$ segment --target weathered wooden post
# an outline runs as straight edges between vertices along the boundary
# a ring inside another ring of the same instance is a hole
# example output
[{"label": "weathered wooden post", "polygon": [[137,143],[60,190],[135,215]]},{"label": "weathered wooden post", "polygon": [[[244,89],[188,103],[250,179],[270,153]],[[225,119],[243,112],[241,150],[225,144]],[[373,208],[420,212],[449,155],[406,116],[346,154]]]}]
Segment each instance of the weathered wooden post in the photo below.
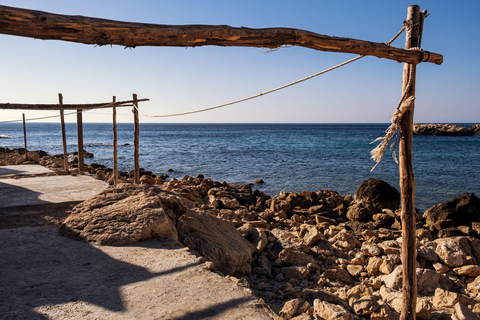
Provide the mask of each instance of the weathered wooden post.
[{"label": "weathered wooden post", "polygon": [[[114,105],[112,109],[113,109],[113,154],[114,184],[117,185],[118,183],[118,163],[117,142],[117,129],[116,110],[116,106]],[[115,104],[116,100],[116,96],[113,96],[113,101]]]},{"label": "weathered wooden post", "polygon": [[[64,115],[64,110],[61,106],[60,109],[61,126],[62,134],[63,150],[64,170],[67,171],[69,167],[68,162],[67,143],[66,137],[66,133]],[[61,93],[59,93],[59,102],[60,106],[63,105],[63,97]]]},{"label": "weathered wooden post", "polygon": [[139,130],[140,132],[139,123],[139,118],[138,107],[137,94],[133,94],[133,102],[134,108],[133,106],[134,122],[134,182],[137,184],[141,183],[140,182],[139,158]]},{"label": "weathered wooden post", "polygon": [[[403,293],[402,310],[400,319],[405,320],[416,319],[417,282],[416,277],[416,237],[415,182],[412,158],[412,148],[413,126],[414,106],[412,101],[411,106],[402,117],[400,125],[399,156],[399,167],[401,198],[402,244],[403,286]],[[411,49],[419,46],[419,42],[422,22],[422,14],[418,5],[413,5],[408,7],[406,26],[406,38],[405,49]],[[406,92],[405,98],[415,97],[415,86],[416,64],[404,63],[402,92]]]},{"label": "weathered wooden post", "polygon": [[25,154],[25,158],[27,161],[28,157],[27,140],[26,128],[26,124],[25,115],[23,112],[22,116],[23,114],[23,126],[24,138]]},{"label": "weathered wooden post", "polygon": [[77,109],[77,130],[78,150],[78,164],[79,174],[83,174],[84,170],[84,166],[83,139],[83,124],[82,113],[82,109]]}]

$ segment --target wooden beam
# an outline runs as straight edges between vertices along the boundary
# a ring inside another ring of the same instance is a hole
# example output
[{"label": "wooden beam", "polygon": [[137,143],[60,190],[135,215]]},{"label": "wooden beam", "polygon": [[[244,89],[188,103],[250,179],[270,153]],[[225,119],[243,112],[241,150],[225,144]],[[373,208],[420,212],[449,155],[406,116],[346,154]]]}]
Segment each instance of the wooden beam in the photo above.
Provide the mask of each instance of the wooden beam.
[{"label": "wooden beam", "polygon": [[84,170],[84,156],[83,147],[84,149],[83,140],[83,124],[82,109],[77,109],[77,131],[78,151],[78,166],[79,174],[83,174]]},{"label": "wooden beam", "polygon": [[327,36],[304,30],[291,28],[269,28],[257,29],[241,27],[237,28],[225,25],[164,25],[126,22],[79,16],[62,15],[32,10],[10,7],[0,5],[0,33],[47,40],[59,40],[98,45],[119,45],[127,47],[146,46],[159,46],[192,47],[209,45],[222,46],[277,48],[285,45],[306,47],[316,50],[334,52],[340,52],[372,56],[416,64],[424,61],[439,64],[443,63],[443,56],[432,52],[427,54],[417,51],[398,48],[386,44],[347,38]]},{"label": "wooden beam", "polygon": [[[401,320],[416,320],[417,283],[416,276],[416,238],[415,181],[413,167],[413,153],[412,149],[413,127],[414,106],[412,101],[412,106],[402,117],[400,125],[399,156],[399,169],[401,196],[402,243],[403,293]],[[419,47],[419,43],[422,21],[420,7],[416,5],[408,6],[406,25],[407,23],[405,48]],[[415,87],[416,65],[405,63],[403,71],[403,79],[402,92],[406,91],[406,97],[415,97]]]},{"label": "wooden beam", "polygon": [[[114,184],[117,185],[118,183],[118,164],[117,137],[117,119],[116,121],[117,116],[116,111],[116,107],[114,106],[112,107],[113,111],[113,156]],[[113,96],[113,102],[117,101],[116,100],[116,96]]]},{"label": "wooden beam", "polygon": [[134,183],[139,185],[140,181],[140,177],[139,156],[139,130],[140,132],[139,124],[139,120],[138,103],[136,102],[137,96],[136,94],[133,94],[134,106],[133,110],[134,118]]},{"label": "wooden beam", "polygon": [[[113,102],[90,104],[63,104],[61,107],[57,104],[27,104],[5,103],[0,103],[0,109],[30,110],[61,110],[59,109],[68,110],[76,110],[81,109],[85,110],[94,109],[107,108],[111,108],[112,106],[123,107],[133,106],[133,100],[129,100],[127,101]],[[149,101],[149,99],[138,99],[137,102]]]},{"label": "wooden beam", "polygon": [[[68,157],[67,144],[66,133],[64,115],[64,110],[60,109],[61,129],[62,134],[63,152],[64,169],[67,173],[69,168],[68,161]],[[59,93],[59,105],[61,106],[63,103],[63,97],[61,93]]]}]

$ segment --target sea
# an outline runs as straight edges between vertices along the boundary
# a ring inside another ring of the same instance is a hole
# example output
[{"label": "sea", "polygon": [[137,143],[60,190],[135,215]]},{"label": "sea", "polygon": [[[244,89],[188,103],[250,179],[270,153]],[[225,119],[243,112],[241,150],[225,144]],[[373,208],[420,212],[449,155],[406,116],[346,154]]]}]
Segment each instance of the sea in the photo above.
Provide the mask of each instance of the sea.
[{"label": "sea", "polygon": [[[372,171],[375,163],[370,157],[370,152],[376,145],[373,141],[384,134],[390,124],[181,124],[141,123],[140,128],[140,167],[158,174],[167,174],[178,179],[186,175],[191,176],[201,174],[216,181],[225,181],[232,184],[250,184],[261,178],[264,183],[251,186],[273,197],[283,191],[293,192],[332,189],[343,195],[353,195],[363,180],[371,178],[379,178],[399,189],[399,169],[388,148],[381,163]],[[413,161],[416,185],[416,207],[422,211],[466,192],[473,192],[480,197],[480,135],[464,137],[413,136]],[[84,123],[84,149],[94,154],[94,158],[86,159],[86,163],[99,163],[113,168],[113,132],[111,123]],[[62,153],[61,127],[59,123],[45,123],[27,122],[27,141],[29,150],[43,150],[52,155]],[[133,170],[133,124],[119,123],[118,128],[118,149],[119,169],[123,171]],[[12,138],[0,138],[0,147],[24,147],[22,123],[0,123],[0,135]],[[66,123],[68,152],[77,151],[77,129],[75,123]],[[458,124],[468,127],[473,124]]]}]

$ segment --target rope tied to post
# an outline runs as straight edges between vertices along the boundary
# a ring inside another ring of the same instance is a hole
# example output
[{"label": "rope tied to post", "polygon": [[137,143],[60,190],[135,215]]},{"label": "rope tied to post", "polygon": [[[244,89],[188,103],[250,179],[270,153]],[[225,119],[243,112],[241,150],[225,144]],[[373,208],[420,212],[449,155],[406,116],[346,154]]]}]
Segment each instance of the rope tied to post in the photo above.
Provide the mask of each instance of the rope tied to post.
[{"label": "rope tied to post", "polygon": [[[399,129],[402,119],[406,112],[412,110],[414,104],[415,96],[406,96],[412,86],[413,78],[413,64],[410,64],[409,76],[407,85],[397,106],[393,115],[391,115],[391,120],[392,124],[387,128],[386,133],[383,137],[379,137],[370,143],[381,141],[378,146],[371,151],[371,157],[376,163],[374,167],[370,170],[372,171],[376,168],[382,159],[384,153],[392,138],[395,136],[395,141],[391,144],[390,149],[392,152],[392,157],[398,165],[398,161],[396,155],[396,146],[398,142],[399,134]],[[419,62],[427,61],[430,57],[430,52],[421,49],[421,36],[423,32],[424,19],[429,15],[425,9],[420,16],[420,21],[415,24],[410,21],[404,21],[404,28],[401,30],[412,30],[413,28],[418,26],[420,29],[420,37],[418,43],[418,47],[409,48],[408,50],[420,51],[422,54],[421,58]]]}]

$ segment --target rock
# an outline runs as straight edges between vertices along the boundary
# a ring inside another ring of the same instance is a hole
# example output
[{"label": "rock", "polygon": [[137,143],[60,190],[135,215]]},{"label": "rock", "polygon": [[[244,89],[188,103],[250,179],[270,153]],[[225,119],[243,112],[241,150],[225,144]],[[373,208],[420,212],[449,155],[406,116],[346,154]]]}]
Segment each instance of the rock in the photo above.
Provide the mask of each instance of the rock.
[{"label": "rock", "polygon": [[281,271],[283,275],[284,275],[286,279],[294,278],[299,279],[305,279],[309,272],[308,268],[301,266],[290,266],[292,267],[287,267],[281,268]]},{"label": "rock", "polygon": [[298,298],[297,299],[293,299],[286,302],[283,306],[279,313],[280,316],[284,319],[290,319],[294,317],[298,316],[305,312],[310,308],[310,304],[306,301],[304,299]]},{"label": "rock", "polygon": [[370,257],[368,261],[368,264],[366,268],[367,272],[371,275],[377,275],[378,272],[380,267],[384,261],[379,257]]},{"label": "rock", "polygon": [[353,320],[353,315],[343,308],[342,306],[333,304],[328,302],[319,300],[320,299],[314,299],[314,311],[317,315],[326,320]]},{"label": "rock", "polygon": [[465,193],[450,200],[430,208],[425,211],[424,215],[427,225],[432,226],[439,221],[451,219],[456,227],[464,225],[465,226],[471,226],[473,222],[480,222],[480,200],[474,193]]},{"label": "rock", "polygon": [[464,266],[456,268],[453,269],[454,274],[460,276],[466,276],[470,277],[475,278],[480,275],[480,266],[478,265],[468,265]]},{"label": "rock", "polygon": [[126,184],[121,184],[104,190],[96,196],[77,205],[72,211],[71,215],[65,220],[60,229],[60,234],[79,239],[96,242],[106,245],[119,245],[155,238],[178,239],[177,230],[175,226],[176,217],[187,211],[187,202],[180,197],[169,194],[155,187]]},{"label": "rock", "polygon": [[424,246],[420,246],[417,250],[417,252],[418,256],[430,262],[437,262],[438,260],[438,256],[434,249]]},{"label": "rock", "polygon": [[467,290],[475,295],[480,293],[480,276],[478,276],[474,279],[475,280],[467,285]]},{"label": "rock", "polygon": [[219,271],[225,274],[234,276],[248,274],[251,270],[252,255],[254,250],[254,246],[242,237],[242,236],[234,227],[232,223],[218,218],[208,213],[197,209],[189,211],[178,219],[177,229],[179,233],[180,240],[192,250],[196,250],[208,260],[213,262]]},{"label": "rock", "polygon": [[292,248],[286,248],[281,251],[278,258],[286,264],[292,266],[304,266],[308,264],[309,263],[315,263],[317,262],[315,258],[303,252],[296,250]]},{"label": "rock", "polygon": [[148,175],[144,175],[140,177],[140,183],[153,185],[156,182],[155,177]]},{"label": "rock", "polygon": [[255,184],[262,184],[265,182],[261,179],[256,179],[255,182]]},{"label": "rock", "polygon": [[269,243],[266,232],[262,229],[253,227],[255,228],[252,228],[251,232],[247,239],[248,240],[254,245],[256,254],[257,253],[262,252],[268,244]]},{"label": "rock", "polygon": [[363,316],[368,315],[374,312],[378,309],[378,305],[376,300],[372,297],[364,297],[354,302],[352,306],[354,311],[356,315]]},{"label": "rock", "polygon": [[424,135],[447,136],[470,136],[474,134],[476,128],[472,128],[468,129],[464,127],[456,125],[446,124],[421,124],[415,123],[413,129],[413,135]]},{"label": "rock", "polygon": [[366,220],[370,218],[377,213],[378,213],[378,211],[370,202],[362,200],[354,200],[349,207],[346,215],[349,220],[354,221],[362,221]]},{"label": "rock", "polygon": [[363,266],[361,265],[355,265],[349,264],[351,265],[347,265],[346,269],[351,275],[355,277],[359,277],[364,270],[365,270]]},{"label": "rock", "polygon": [[316,244],[317,242],[323,238],[323,234],[318,230],[316,226],[313,226],[307,225],[307,232],[303,238],[303,242],[308,246],[312,246]]},{"label": "rock", "polygon": [[445,239],[438,239],[435,241],[437,244],[435,251],[438,256],[443,263],[449,267],[457,267],[463,265],[465,261],[465,253],[461,249],[458,243],[450,238]]},{"label": "rock", "polygon": [[[441,288],[445,290],[451,290],[453,286],[452,281],[444,275],[437,272],[433,270],[427,269],[417,268],[416,272],[417,278],[417,286],[418,292],[424,291],[428,293],[433,293],[437,288]],[[395,268],[393,272],[383,277],[385,287],[396,290],[401,290],[403,281],[402,276],[402,266],[400,265]]]},{"label": "rock", "polygon": [[363,242],[362,246],[361,247],[361,252],[365,254],[367,256],[377,256],[381,254],[382,252],[381,248],[377,245],[375,243]]},{"label": "rock", "polygon": [[351,250],[360,245],[360,243],[353,233],[351,233],[345,230],[342,230],[333,237],[329,239],[329,242],[334,244],[335,246],[343,248],[345,250]]},{"label": "rock", "polygon": [[460,303],[456,303],[454,307],[454,313],[455,319],[462,320],[478,320],[480,319],[476,314]]},{"label": "rock", "polygon": [[417,298],[416,311],[416,318],[422,320],[427,320],[431,319],[431,316],[433,311],[432,307],[432,303],[429,300],[421,298]]},{"label": "rock", "polygon": [[343,282],[347,284],[350,284],[354,282],[349,273],[344,269],[336,268],[326,270],[323,274],[323,276],[331,280],[338,280]]},{"label": "rock", "polygon": [[391,186],[387,183],[379,179],[375,178],[371,178],[362,182],[362,183],[355,193],[355,200],[357,201],[362,200],[370,202],[376,209],[380,211],[385,208],[389,209],[394,210],[398,209],[400,205],[400,194],[395,188]]},{"label": "rock", "polygon": [[472,305],[476,302],[474,300],[456,292],[447,291],[440,288],[436,288],[433,300],[433,306],[436,308],[446,308],[444,307],[450,308],[454,307],[455,304],[459,302],[465,305]]},{"label": "rock", "polygon": [[237,228],[237,229],[244,238],[248,237],[251,234],[252,230],[252,225],[248,223],[244,223],[244,224]]}]

